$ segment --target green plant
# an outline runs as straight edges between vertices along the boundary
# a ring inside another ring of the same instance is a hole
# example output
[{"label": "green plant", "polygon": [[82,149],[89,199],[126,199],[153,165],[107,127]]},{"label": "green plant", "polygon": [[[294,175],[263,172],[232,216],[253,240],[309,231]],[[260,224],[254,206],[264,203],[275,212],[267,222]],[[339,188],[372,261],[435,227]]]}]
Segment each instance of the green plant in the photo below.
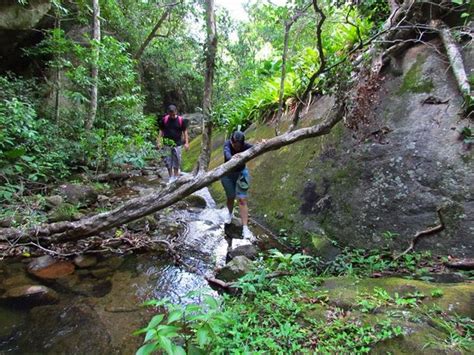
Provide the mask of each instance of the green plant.
[{"label": "green plant", "polygon": [[461,130],[460,137],[461,135],[461,138],[465,144],[473,144],[474,142],[474,136],[470,127],[466,126]]},{"label": "green plant", "polygon": [[[158,350],[162,350],[168,354],[207,353],[212,349],[212,345],[216,341],[218,333],[223,331],[230,322],[230,318],[222,311],[220,302],[212,296],[207,294],[200,294],[199,299],[203,301],[200,303],[192,303],[185,305],[175,305],[166,300],[158,301],[154,300],[146,302],[146,306],[163,307],[165,312],[154,316],[150,321],[148,326],[139,330],[134,333],[136,335],[145,334],[144,345],[137,351],[137,355],[141,355],[150,354]],[[196,296],[194,293],[187,296]]]},{"label": "green plant", "polygon": [[309,261],[309,260],[314,259],[310,256],[298,253],[294,254],[284,254],[279,251],[275,249],[271,249],[269,254],[270,260],[271,265],[278,270],[288,270],[292,268],[300,267],[304,267]]},{"label": "green plant", "polygon": [[467,317],[439,315],[432,315],[430,318],[435,327],[444,332],[447,336],[444,338],[440,338],[436,337],[437,342],[431,341],[423,346],[426,348],[433,344],[437,345],[442,344],[446,350],[453,351],[470,351],[474,346],[474,321]]},{"label": "green plant", "polygon": [[382,237],[388,240],[392,240],[399,236],[399,233],[397,233],[389,231],[386,231],[382,233]]}]

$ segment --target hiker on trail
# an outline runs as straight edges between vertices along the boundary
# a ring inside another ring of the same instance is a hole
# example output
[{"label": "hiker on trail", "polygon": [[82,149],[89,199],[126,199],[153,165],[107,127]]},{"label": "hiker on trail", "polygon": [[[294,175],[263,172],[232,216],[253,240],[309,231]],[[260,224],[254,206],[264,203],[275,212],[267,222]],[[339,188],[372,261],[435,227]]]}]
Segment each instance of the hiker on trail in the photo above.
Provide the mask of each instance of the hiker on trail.
[{"label": "hiker on trail", "polygon": [[[248,216],[247,193],[249,187],[250,179],[248,170],[244,164],[240,164],[221,178],[221,182],[225,191],[227,199],[227,211],[225,221],[226,224],[230,224],[232,219],[232,214],[236,197],[239,202],[239,207],[241,219],[243,227],[243,238],[253,241],[254,237],[248,227]],[[236,131],[232,133],[231,138],[224,143],[224,158],[225,162],[229,161],[233,156],[246,150],[252,147],[252,145],[246,142],[244,133],[240,131]]]},{"label": "hiker on trail", "polygon": [[160,132],[159,136],[157,138],[157,146],[159,150],[163,144],[166,149],[165,163],[169,174],[169,183],[173,182],[180,176],[181,154],[181,149],[184,141],[184,147],[187,151],[189,148],[189,140],[187,127],[188,125],[188,121],[183,119],[183,117],[178,115],[176,106],[170,105],[168,108],[168,113],[159,120],[158,124]]}]

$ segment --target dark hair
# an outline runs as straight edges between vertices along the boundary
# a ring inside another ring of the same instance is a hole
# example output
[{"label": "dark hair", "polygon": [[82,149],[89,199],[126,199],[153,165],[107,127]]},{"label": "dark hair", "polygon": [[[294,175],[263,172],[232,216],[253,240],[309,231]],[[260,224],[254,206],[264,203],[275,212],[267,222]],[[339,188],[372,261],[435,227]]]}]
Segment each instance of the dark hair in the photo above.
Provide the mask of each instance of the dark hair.
[{"label": "dark hair", "polygon": [[231,140],[236,143],[244,144],[245,140],[245,134],[243,132],[239,131],[235,131],[232,133]]},{"label": "dark hair", "polygon": [[177,109],[175,105],[169,105],[168,108],[168,113],[172,112],[177,113]]}]

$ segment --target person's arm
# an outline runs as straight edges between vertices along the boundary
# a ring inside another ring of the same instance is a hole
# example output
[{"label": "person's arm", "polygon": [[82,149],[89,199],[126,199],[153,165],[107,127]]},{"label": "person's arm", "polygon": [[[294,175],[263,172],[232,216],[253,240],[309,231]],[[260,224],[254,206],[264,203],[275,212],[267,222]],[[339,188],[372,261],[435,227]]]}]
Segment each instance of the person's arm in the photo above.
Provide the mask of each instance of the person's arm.
[{"label": "person's arm", "polygon": [[163,123],[162,119],[158,121],[158,127],[159,133],[156,139],[156,145],[159,150],[162,146],[162,138],[164,135],[163,127]]},{"label": "person's arm", "polygon": [[185,145],[184,143],[185,150],[189,150],[189,139],[188,132],[187,128],[186,128],[183,133],[184,135]]},{"label": "person's arm", "polygon": [[224,144],[224,160],[227,161],[231,159],[232,157],[231,146],[230,141],[226,141]]},{"label": "person's arm", "polygon": [[162,143],[163,131],[160,129],[159,133],[156,140],[156,145],[159,150],[162,146]]}]

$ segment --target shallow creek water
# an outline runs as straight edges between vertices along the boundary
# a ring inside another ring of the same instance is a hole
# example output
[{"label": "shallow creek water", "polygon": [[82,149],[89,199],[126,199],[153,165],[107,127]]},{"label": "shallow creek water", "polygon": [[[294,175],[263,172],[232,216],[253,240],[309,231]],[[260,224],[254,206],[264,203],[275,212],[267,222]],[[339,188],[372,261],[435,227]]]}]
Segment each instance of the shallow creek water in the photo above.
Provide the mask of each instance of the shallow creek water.
[{"label": "shallow creek water", "polygon": [[[153,253],[103,257],[92,268],[76,269],[74,273],[66,278],[47,282],[35,278],[27,273],[25,261],[0,261],[0,273],[5,289],[5,283],[13,285],[45,285],[57,292],[60,300],[58,304],[25,308],[15,308],[0,304],[0,353],[17,354],[111,354],[133,354],[143,341],[141,337],[132,335],[133,331],[145,326],[152,315],[151,310],[139,306],[144,300],[168,298],[175,302],[184,303],[191,301],[185,297],[190,290],[205,289],[213,293],[203,276],[225,263],[228,244],[224,237],[223,210],[217,208],[206,188],[196,193],[206,201],[207,208],[170,209],[166,213],[168,222],[181,224],[185,228],[178,236],[181,246],[178,252],[186,264],[195,267],[198,271],[194,273],[188,272],[182,267],[175,266],[167,256]],[[140,177],[129,190],[142,193],[152,185],[152,178]]]}]

